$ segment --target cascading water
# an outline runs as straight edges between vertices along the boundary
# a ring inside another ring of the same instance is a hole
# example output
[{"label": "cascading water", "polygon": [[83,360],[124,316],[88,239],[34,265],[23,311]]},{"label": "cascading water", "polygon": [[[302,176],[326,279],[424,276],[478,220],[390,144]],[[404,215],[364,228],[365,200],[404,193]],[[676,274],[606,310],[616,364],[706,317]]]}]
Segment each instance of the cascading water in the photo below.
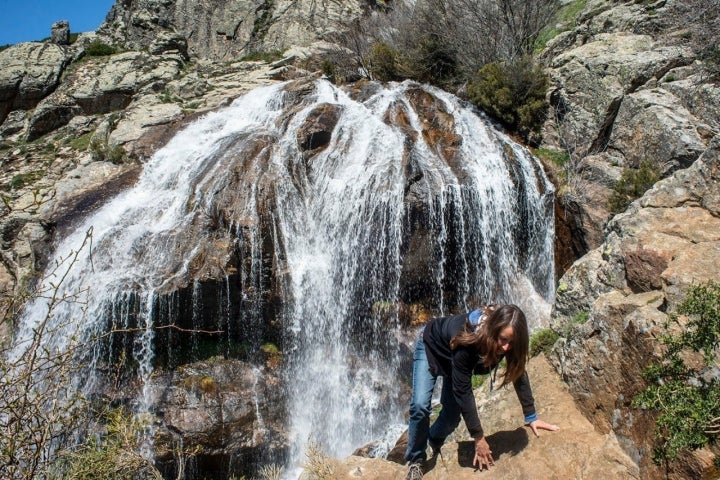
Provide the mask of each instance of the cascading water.
[{"label": "cascading water", "polygon": [[[132,345],[124,347],[135,358],[139,380],[146,386],[154,367],[157,326],[172,324],[183,314],[191,331],[206,325],[201,280],[213,276],[212,269],[198,273],[197,263],[212,256],[214,246],[230,237],[238,246],[213,272],[219,284],[213,322],[226,335],[225,355],[232,355],[231,342],[248,342],[251,354],[264,339],[268,316],[278,323],[284,356],[290,448],[286,460],[291,470],[299,465],[308,441],[316,442],[327,454],[342,457],[370,441],[380,439],[390,426],[401,423],[406,402],[401,385],[400,309],[421,302],[440,314],[468,308],[481,301],[514,302],[526,310],[536,327],[547,316],[554,289],[552,190],[536,160],[458,99],[439,90],[408,83],[351,94],[322,80],[286,94],[286,84],[257,89],[220,111],[205,116],[181,131],[147,163],[137,184],[99,209],[56,247],[59,256],[77,247],[92,227],[93,250],[84,250],[58,289],[68,293],[92,286],[87,305],[66,302],[55,307],[51,318],[61,332],[46,340],[50,349],[64,349],[65,337],[79,330],[85,338],[104,334],[108,328],[137,328]],[[47,314],[47,302],[39,298],[27,306],[18,334],[20,346]],[[272,312],[263,296],[274,281],[282,295],[281,308]],[[330,120],[330,128],[301,140],[303,133],[317,116]],[[185,284],[192,291],[188,314],[172,292]],[[107,349],[95,349],[90,359],[90,373],[102,362]],[[145,393],[138,401],[138,410],[149,410],[153,400]],[[201,350],[194,335],[189,348],[192,358]],[[95,375],[88,374],[84,389],[96,388]]]}]

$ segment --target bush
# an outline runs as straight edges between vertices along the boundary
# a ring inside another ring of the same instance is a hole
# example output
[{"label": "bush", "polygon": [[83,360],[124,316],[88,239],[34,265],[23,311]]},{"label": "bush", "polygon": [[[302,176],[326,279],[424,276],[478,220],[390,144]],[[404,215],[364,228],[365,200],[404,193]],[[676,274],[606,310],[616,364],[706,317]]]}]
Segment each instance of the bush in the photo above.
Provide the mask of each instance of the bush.
[{"label": "bush", "polygon": [[105,141],[101,140],[97,138],[93,138],[90,142],[89,146],[93,159],[97,161],[108,161],[114,164],[120,164],[125,163],[128,159],[125,151],[123,147],[119,145],[111,145]]},{"label": "bush", "polygon": [[637,169],[629,168],[624,169],[619,180],[614,184],[612,193],[608,201],[608,206],[611,212],[615,213],[619,213],[625,210],[632,201],[641,196],[660,179],[660,173],[657,167],[645,159]]},{"label": "bush", "polygon": [[107,56],[116,53],[116,48],[112,46],[105,44],[98,40],[94,40],[85,50],[85,54],[88,56]]},{"label": "bush", "polygon": [[469,99],[477,106],[498,120],[508,128],[518,133],[526,140],[530,140],[539,132],[546,117],[547,107],[545,97],[548,85],[548,80],[540,65],[535,63],[530,57],[525,57],[514,62],[494,62],[486,65],[479,70],[468,87]]},{"label": "bush", "polygon": [[[633,401],[634,407],[657,412],[655,437],[658,442],[653,453],[653,460],[657,463],[675,458],[682,449],[697,449],[715,441],[720,433],[720,380],[716,371],[718,350],[720,346],[720,283],[711,282],[693,287],[689,290],[685,300],[677,309],[678,314],[688,315],[689,319],[683,332],[676,335],[667,334],[661,337],[661,342],[667,346],[667,351],[661,360],[652,364],[643,373],[643,377],[651,384],[636,396]],[[692,357],[691,352],[702,355],[704,362],[685,362]],[[677,321],[677,315],[671,315],[671,321]]]},{"label": "bush", "polygon": [[409,67],[408,77],[416,79],[425,82],[430,82],[438,85],[442,85],[452,80],[458,74],[458,63],[455,52],[448,43],[444,42],[440,35],[435,33],[431,33],[420,38],[414,53],[411,53],[412,57]]},{"label": "bush", "polygon": [[372,78],[382,81],[390,81],[398,79],[398,73],[396,63],[398,52],[390,47],[386,43],[380,42],[375,42],[371,47],[366,63]]},{"label": "bush", "polygon": [[78,480],[105,479],[128,480],[139,478],[162,480],[161,474],[153,465],[151,461],[140,454],[141,433],[145,426],[131,416],[120,409],[109,413],[107,420],[107,433],[99,441],[93,437],[85,444],[73,451],[63,453],[59,456],[57,464],[58,478],[70,478]]},{"label": "bush", "polygon": [[548,328],[538,330],[531,335],[530,340],[529,352],[531,357],[535,356],[541,353],[545,353],[550,351],[557,340],[558,340],[559,336],[556,332]]}]

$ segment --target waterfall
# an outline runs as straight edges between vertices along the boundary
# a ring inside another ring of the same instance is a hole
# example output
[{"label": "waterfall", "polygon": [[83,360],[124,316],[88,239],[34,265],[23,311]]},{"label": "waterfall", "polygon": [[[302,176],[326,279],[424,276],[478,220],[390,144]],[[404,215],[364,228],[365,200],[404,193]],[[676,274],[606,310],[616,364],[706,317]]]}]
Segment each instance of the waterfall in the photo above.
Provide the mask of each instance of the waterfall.
[{"label": "waterfall", "polygon": [[[534,328],[547,320],[554,290],[552,188],[534,156],[494,128],[472,108],[448,93],[409,82],[352,93],[321,80],[288,94],[286,83],[256,89],[222,110],[204,116],[181,131],[148,161],[136,185],[102,206],[56,246],[55,263],[82,244],[87,231],[92,231],[92,248],[83,249],[58,288],[65,296],[90,286],[87,303],[65,302],[53,307],[52,318],[58,333],[47,339],[47,349],[63,349],[77,332],[85,339],[104,334],[110,327],[137,331],[126,349],[137,363],[137,378],[146,386],[155,366],[157,326],[170,324],[184,314],[189,328],[197,330],[204,317],[203,280],[213,277],[221,285],[216,295],[216,325],[227,341],[246,341],[254,353],[267,334],[268,316],[279,326],[278,341],[282,343],[290,446],[286,464],[292,468],[300,463],[308,441],[316,442],[329,455],[343,457],[402,422],[406,403],[400,379],[402,306],[424,302],[438,315],[469,308],[482,301],[513,302],[524,308]],[[40,297],[27,305],[18,330],[18,350],[47,315],[48,301]],[[332,113],[333,127],[302,145],[300,135],[321,107]],[[226,272],[224,264],[198,272],[198,264],[213,256],[217,245],[234,244],[235,266]],[[83,389],[99,388],[92,372],[106,359],[108,348],[97,348],[88,356],[89,374],[82,377]],[[262,294],[273,281],[282,295],[281,307],[272,312]],[[191,291],[186,313],[173,292],[182,287]],[[150,411],[153,400],[146,391],[137,400],[137,411]],[[192,336],[187,350],[199,354],[198,335]]]}]

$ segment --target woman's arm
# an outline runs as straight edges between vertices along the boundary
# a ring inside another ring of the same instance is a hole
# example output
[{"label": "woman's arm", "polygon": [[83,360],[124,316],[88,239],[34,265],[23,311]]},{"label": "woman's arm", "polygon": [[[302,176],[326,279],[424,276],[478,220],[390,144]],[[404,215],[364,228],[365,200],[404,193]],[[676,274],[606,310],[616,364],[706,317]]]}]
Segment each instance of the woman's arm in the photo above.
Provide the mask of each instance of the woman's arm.
[{"label": "woman's arm", "polygon": [[534,404],[534,399],[527,372],[526,372],[513,383],[515,390],[522,407],[525,419],[525,423],[529,424],[533,432],[537,436],[539,436],[538,429],[542,429],[552,431],[556,431],[560,429],[557,425],[551,424],[539,419],[536,412]]}]

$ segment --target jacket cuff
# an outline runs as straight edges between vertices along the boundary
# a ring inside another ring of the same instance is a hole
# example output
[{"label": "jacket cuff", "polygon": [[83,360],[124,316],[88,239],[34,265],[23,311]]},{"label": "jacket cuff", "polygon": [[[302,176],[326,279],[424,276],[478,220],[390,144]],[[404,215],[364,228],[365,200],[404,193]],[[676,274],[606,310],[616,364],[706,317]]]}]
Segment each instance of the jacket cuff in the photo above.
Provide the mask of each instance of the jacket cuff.
[{"label": "jacket cuff", "polygon": [[533,414],[527,415],[524,416],[525,423],[530,423],[537,420],[538,419],[537,415],[538,414],[534,412]]}]

